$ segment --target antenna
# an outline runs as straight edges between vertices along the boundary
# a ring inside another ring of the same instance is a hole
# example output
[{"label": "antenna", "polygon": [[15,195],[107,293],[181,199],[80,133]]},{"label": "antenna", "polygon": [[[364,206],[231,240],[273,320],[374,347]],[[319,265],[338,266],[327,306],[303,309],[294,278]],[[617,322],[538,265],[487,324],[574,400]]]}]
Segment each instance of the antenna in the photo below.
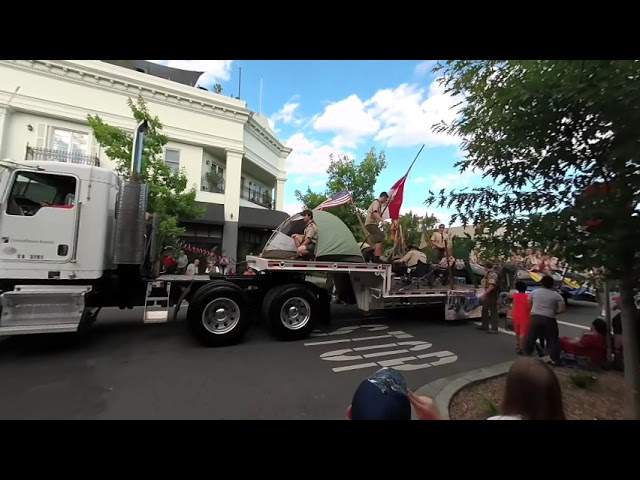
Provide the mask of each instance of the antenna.
[{"label": "antenna", "polygon": [[259,112],[261,115],[262,111],[262,107],[263,89],[263,79],[261,76],[260,80],[260,84],[259,103]]},{"label": "antenna", "polygon": [[21,87],[19,86],[17,86],[15,90],[7,102],[6,106],[9,107],[12,102],[14,98],[17,94]]},{"label": "antenna", "polygon": [[241,91],[242,73],[242,69],[243,68],[239,67],[239,77],[238,94],[238,98],[236,99],[240,100],[241,98]]}]

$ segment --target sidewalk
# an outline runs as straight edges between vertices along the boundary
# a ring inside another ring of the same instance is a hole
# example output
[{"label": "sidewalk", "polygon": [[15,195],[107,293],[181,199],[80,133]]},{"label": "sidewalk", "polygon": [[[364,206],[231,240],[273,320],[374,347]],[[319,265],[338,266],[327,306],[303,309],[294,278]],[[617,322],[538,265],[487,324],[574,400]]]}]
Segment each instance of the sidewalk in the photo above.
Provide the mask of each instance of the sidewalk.
[{"label": "sidewalk", "polygon": [[[434,400],[444,419],[449,420],[449,406],[452,399],[460,390],[473,383],[504,374],[508,372],[513,362],[511,359],[510,361],[448,377],[441,378],[433,381],[419,388],[415,393],[417,396],[428,396]],[[412,408],[412,419],[417,419]]]}]

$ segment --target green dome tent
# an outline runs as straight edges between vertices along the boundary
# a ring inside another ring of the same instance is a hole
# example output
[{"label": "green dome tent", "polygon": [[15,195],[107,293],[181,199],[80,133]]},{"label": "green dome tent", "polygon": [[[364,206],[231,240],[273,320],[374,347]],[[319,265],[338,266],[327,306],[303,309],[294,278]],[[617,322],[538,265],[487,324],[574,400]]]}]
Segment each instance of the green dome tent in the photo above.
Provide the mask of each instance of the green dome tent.
[{"label": "green dome tent", "polygon": [[[318,227],[318,241],[315,252],[316,261],[336,261],[365,263],[358,243],[349,229],[338,217],[328,212],[320,210],[313,210],[314,220]],[[304,232],[305,225],[301,214],[299,213],[284,221],[274,232],[264,248],[261,257],[279,259],[289,259],[296,256],[296,247],[291,235]]]}]

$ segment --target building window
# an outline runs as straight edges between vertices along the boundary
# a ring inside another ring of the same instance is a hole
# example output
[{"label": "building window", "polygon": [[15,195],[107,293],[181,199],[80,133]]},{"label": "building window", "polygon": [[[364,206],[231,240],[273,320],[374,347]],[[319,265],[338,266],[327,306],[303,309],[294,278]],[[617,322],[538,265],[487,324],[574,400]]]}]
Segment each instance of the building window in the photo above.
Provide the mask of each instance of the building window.
[{"label": "building window", "polygon": [[87,155],[90,153],[89,148],[89,135],[85,133],[79,132],[53,127],[51,137],[52,150],[63,152],[72,155]]},{"label": "building window", "polygon": [[178,173],[180,169],[180,150],[166,148],[164,158],[165,163],[169,166],[174,173]]}]

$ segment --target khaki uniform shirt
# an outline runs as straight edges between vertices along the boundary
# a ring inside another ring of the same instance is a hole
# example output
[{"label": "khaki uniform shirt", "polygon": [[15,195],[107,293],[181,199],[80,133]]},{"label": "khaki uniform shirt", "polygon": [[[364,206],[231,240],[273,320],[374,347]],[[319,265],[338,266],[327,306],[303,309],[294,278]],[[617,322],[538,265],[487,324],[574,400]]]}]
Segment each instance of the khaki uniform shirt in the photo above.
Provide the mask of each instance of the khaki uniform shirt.
[{"label": "khaki uniform shirt", "polygon": [[373,214],[376,211],[381,217],[382,213],[381,204],[379,200],[374,200],[367,211],[367,214],[365,222],[365,226],[370,225],[378,225],[378,221],[374,219]]},{"label": "khaki uniform shirt", "polygon": [[489,270],[484,277],[481,282],[481,288],[485,289],[485,290],[489,288],[489,286],[494,285],[494,290],[489,294],[497,296],[498,292],[498,280],[499,282],[498,273],[493,270]]},{"label": "khaki uniform shirt", "polygon": [[525,268],[529,270],[531,270],[538,267],[539,263],[539,262],[538,258],[534,255],[533,254],[531,255],[526,257],[525,262]]},{"label": "khaki uniform shirt", "polygon": [[304,232],[304,237],[310,239],[311,243],[317,243],[318,237],[318,228],[314,221],[312,219],[306,226]]},{"label": "khaki uniform shirt", "polygon": [[400,260],[405,263],[408,267],[412,267],[416,265],[420,261],[427,264],[427,259],[426,255],[422,252],[418,250],[412,249],[405,254]]},{"label": "khaki uniform shirt", "polygon": [[431,242],[432,242],[435,248],[444,248],[444,245],[446,241],[449,248],[449,235],[446,233],[441,233],[439,231],[435,232],[434,232],[431,238]]}]

